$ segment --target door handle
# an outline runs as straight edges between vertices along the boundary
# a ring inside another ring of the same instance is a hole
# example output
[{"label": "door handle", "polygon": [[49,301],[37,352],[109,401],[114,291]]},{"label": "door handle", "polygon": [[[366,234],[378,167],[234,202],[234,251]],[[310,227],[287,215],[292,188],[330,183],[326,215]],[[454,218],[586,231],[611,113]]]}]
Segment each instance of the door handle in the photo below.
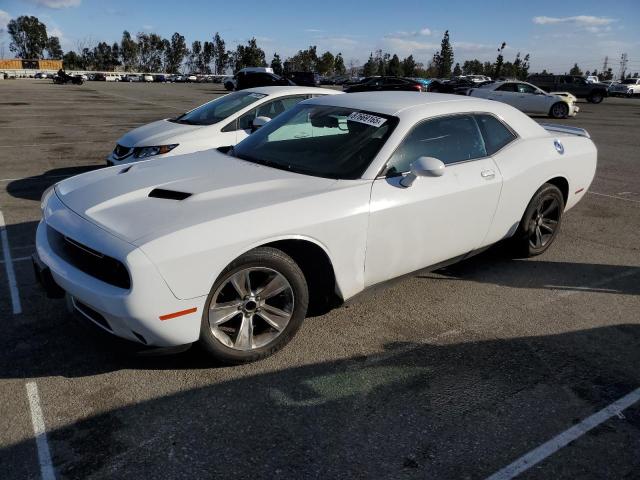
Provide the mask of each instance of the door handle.
[{"label": "door handle", "polygon": [[494,170],[488,169],[486,170],[482,170],[481,172],[481,176],[486,179],[491,179],[495,177],[495,173]]}]

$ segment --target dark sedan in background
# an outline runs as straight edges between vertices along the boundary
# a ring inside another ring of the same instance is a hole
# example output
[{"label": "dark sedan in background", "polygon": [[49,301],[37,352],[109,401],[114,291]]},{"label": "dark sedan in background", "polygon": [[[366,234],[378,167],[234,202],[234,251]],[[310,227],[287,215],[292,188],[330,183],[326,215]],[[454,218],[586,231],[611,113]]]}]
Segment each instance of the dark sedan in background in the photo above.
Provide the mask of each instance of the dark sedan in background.
[{"label": "dark sedan in background", "polygon": [[365,78],[359,83],[344,86],[344,92],[348,93],[374,91],[415,91],[422,92],[426,91],[426,87],[421,83],[415,80],[407,78],[387,76],[383,76],[379,77],[369,77]]},{"label": "dark sedan in background", "polygon": [[428,86],[428,91],[436,93],[447,93],[463,95],[467,95],[468,89],[475,88],[492,82],[491,81],[475,82],[470,79],[461,77],[449,79],[433,79]]}]

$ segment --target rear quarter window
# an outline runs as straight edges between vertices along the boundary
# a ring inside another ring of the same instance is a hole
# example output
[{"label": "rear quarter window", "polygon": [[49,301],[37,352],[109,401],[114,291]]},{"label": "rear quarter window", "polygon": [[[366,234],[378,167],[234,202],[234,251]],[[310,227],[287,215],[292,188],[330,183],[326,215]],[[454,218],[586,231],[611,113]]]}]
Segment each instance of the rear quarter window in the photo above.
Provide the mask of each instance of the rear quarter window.
[{"label": "rear quarter window", "polygon": [[517,136],[499,120],[492,115],[484,114],[476,114],[475,118],[478,124],[484,140],[487,155],[492,155],[497,152],[517,138]]}]

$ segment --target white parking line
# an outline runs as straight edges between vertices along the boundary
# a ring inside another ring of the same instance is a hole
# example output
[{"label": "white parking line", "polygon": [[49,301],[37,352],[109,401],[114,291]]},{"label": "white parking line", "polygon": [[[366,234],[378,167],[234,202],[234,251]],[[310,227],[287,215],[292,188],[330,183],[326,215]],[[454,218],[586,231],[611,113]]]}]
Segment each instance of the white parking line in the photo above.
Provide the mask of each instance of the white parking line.
[{"label": "white parking line", "polygon": [[[11,260],[13,263],[21,261],[26,261],[31,260],[31,257],[29,256],[25,256],[27,257],[22,257],[12,258]],[[6,263],[5,260],[0,260],[0,264],[4,264]]]},{"label": "white parking line", "polygon": [[538,447],[532,450],[514,462],[488,477],[487,480],[509,480],[517,476],[545,459],[596,427],[615,416],[623,418],[621,412],[640,400],[640,387],[596,413],[590,416],[579,423],[561,433]]},{"label": "white parking line", "polygon": [[30,410],[32,423],[35,437],[41,476],[42,480],[55,480],[55,474],[52,462],[47,438],[46,434],[46,430],[43,413],[41,408],[37,385],[35,382],[27,382],[26,387]]},{"label": "white parking line", "polygon": [[616,199],[629,202],[636,203],[640,203],[640,200],[638,200],[627,198],[621,197],[616,195],[612,195],[600,193],[598,192],[588,191],[587,193],[599,196]]},{"label": "white parking line", "polygon": [[0,211],[0,242],[2,246],[3,256],[6,273],[9,285],[12,304],[14,314],[20,314],[22,311],[20,300],[19,292],[15,275],[9,244],[4,217],[2,211]]}]

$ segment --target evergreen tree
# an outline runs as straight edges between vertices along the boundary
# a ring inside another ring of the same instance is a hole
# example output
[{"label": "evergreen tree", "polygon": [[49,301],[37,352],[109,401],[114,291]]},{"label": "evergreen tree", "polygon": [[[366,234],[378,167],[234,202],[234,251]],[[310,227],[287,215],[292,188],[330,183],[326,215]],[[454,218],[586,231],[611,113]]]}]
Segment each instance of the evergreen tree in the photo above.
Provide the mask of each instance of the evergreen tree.
[{"label": "evergreen tree", "polygon": [[282,62],[280,56],[276,53],[274,53],[270,66],[273,70],[275,74],[280,75],[284,74],[283,73],[283,67]]},{"label": "evergreen tree", "polygon": [[404,74],[401,63],[398,56],[394,54],[389,61],[388,66],[388,75],[395,76],[403,76]]}]

